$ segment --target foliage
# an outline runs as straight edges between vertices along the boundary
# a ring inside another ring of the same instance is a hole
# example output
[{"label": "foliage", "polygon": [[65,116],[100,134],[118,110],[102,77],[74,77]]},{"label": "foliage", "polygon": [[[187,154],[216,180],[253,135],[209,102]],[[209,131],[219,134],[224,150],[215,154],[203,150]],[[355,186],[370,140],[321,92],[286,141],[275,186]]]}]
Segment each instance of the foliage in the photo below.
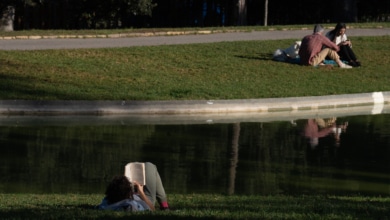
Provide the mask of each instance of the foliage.
[{"label": "foliage", "polygon": [[[151,0],[65,0],[59,0],[55,1],[45,0],[8,0],[0,2],[0,9],[2,9],[9,5],[16,7],[16,14],[15,25],[17,29],[31,29],[31,27],[40,29],[53,28],[57,28],[57,26],[61,26],[61,28],[75,28],[80,29],[87,28],[91,29],[98,28],[115,28],[120,27],[122,23],[125,24],[131,17],[136,15],[143,16],[151,16],[153,8],[157,5]],[[35,15],[37,11],[40,11],[39,17]],[[66,9],[70,12],[61,12]]]},{"label": "foliage", "polygon": [[12,5],[14,6],[18,5],[33,6],[41,5],[51,0],[3,0],[1,4],[0,2],[0,7],[4,7],[8,5]]},{"label": "foliage", "polygon": [[120,27],[122,22],[126,22],[130,16],[140,15],[145,16],[151,16],[152,10],[157,4],[152,3],[152,0],[104,0],[100,1],[92,0],[84,0],[75,4],[79,5],[81,16],[77,19],[80,19],[88,25],[84,28],[105,28]]},{"label": "foliage", "polygon": [[[270,1],[268,9],[265,9],[264,1],[212,0],[203,1],[183,0],[173,0],[169,1],[163,0],[1,0],[0,5],[0,10],[9,5],[14,5],[16,9],[15,30],[42,29],[92,29],[142,27],[201,27],[220,26],[253,25],[263,24],[266,16],[268,25],[279,25],[312,23],[363,22],[388,22],[390,18],[390,1],[377,0],[341,1],[317,0],[315,5],[311,0],[285,1],[282,8],[279,1]],[[238,5],[244,6],[240,11]]]}]

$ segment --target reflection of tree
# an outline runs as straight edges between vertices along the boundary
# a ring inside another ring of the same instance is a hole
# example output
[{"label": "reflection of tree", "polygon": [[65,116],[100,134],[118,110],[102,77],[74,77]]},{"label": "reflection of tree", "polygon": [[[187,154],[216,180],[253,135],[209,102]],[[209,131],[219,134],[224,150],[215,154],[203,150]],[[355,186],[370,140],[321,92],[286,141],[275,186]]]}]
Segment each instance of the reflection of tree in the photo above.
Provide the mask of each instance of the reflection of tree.
[{"label": "reflection of tree", "polygon": [[[0,154],[0,176],[8,176],[12,181],[13,188],[20,184],[20,188],[25,192],[66,192],[78,187],[84,181],[101,183],[103,188],[113,175],[120,174],[125,163],[137,157],[142,148],[143,144],[150,136],[154,131],[154,126],[148,125],[131,126],[115,125],[89,126],[64,126],[0,127],[1,138],[9,141],[1,143]],[[92,187],[88,187],[89,192],[98,192]],[[25,182],[29,182],[29,187],[25,187]],[[8,186],[3,188],[11,189]],[[0,188],[4,187],[0,183]]]},{"label": "reflection of tree", "polygon": [[235,189],[235,185],[236,169],[238,161],[238,151],[240,131],[240,123],[237,123],[233,124],[233,132],[231,150],[231,155],[230,164],[229,175],[228,182],[229,180],[228,187],[228,195],[230,195],[234,194]]}]

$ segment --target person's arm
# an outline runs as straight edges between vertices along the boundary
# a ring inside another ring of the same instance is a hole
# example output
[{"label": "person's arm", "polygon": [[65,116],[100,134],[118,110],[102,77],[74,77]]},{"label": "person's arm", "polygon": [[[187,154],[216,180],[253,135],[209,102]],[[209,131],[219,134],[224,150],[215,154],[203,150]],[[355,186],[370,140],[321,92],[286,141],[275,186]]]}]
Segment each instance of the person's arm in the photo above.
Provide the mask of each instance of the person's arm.
[{"label": "person's arm", "polygon": [[155,211],[155,208],[151,201],[147,198],[144,192],[143,185],[139,184],[138,182],[134,182],[134,184],[137,188],[139,196],[143,201],[145,201],[148,206],[149,206],[150,210]]},{"label": "person's arm", "polygon": [[342,43],[340,44],[345,45],[352,46],[351,41],[348,39],[346,34],[344,34],[341,39]]},{"label": "person's arm", "polygon": [[339,51],[340,50],[339,46],[337,46],[334,42],[330,41],[327,37],[323,36],[323,40],[322,41],[323,45],[325,45],[325,46],[330,48],[336,51]]},{"label": "person's arm", "polygon": [[334,125],[327,127],[320,130],[318,132],[316,136],[319,138],[325,137],[326,136],[331,133],[336,126]]}]

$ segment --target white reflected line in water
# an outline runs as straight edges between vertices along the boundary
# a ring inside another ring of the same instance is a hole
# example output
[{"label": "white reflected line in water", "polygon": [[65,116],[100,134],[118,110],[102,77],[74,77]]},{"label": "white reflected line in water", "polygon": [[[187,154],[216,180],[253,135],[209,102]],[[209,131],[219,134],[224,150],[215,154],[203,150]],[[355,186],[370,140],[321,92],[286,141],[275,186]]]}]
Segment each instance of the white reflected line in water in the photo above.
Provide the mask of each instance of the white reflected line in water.
[{"label": "white reflected line in water", "polygon": [[384,106],[384,97],[382,92],[374,92],[372,95],[373,101],[374,99],[374,104],[373,108],[371,112],[373,114],[381,114],[383,110]]}]

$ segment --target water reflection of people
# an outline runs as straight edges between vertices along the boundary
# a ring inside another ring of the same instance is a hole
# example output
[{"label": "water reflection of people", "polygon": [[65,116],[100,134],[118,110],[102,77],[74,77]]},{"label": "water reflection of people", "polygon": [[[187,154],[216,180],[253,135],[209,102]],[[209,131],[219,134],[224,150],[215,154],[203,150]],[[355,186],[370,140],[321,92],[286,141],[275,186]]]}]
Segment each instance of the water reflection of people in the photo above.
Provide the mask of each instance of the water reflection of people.
[{"label": "water reflection of people", "polygon": [[340,146],[340,137],[341,133],[346,132],[346,130],[348,126],[348,122],[344,122],[344,123],[340,125],[335,125],[337,126],[333,127],[332,131],[334,134],[335,142],[335,146]]},{"label": "water reflection of people", "polygon": [[[146,185],[144,186],[136,182],[131,183],[126,176],[122,175],[114,177],[108,186],[105,193],[106,196],[98,206],[98,209],[109,210],[139,211],[143,211],[148,210],[155,211],[154,204],[158,201],[161,210],[169,210],[167,199],[163,185],[159,174],[155,165],[151,163],[145,163]],[[133,185],[135,190],[133,190],[132,183]]]},{"label": "water reflection of people", "polygon": [[327,136],[333,133],[333,135],[335,142],[335,146],[339,147],[340,143],[340,137],[341,133],[346,132],[346,130],[348,126],[348,122],[345,122],[337,125],[336,121],[337,119],[336,118],[332,118],[325,121],[326,120],[319,118],[315,118],[317,119],[308,119],[308,120],[305,126],[303,136],[308,139],[307,140],[311,148],[315,148],[319,143],[319,138],[322,138]]},{"label": "water reflection of people", "polygon": [[322,119],[321,118],[318,118],[314,119],[308,119],[308,120],[304,128],[304,130],[303,134],[306,139],[307,137],[308,144],[309,144],[311,148],[315,148],[318,144],[319,142],[319,138],[321,138],[327,136],[331,133],[332,133],[335,127],[336,127],[335,118],[331,119],[326,122]]},{"label": "water reflection of people", "polygon": [[317,165],[321,166],[325,163],[330,163],[337,162],[340,152],[340,138],[342,133],[346,132],[348,126],[348,122],[338,123],[336,118],[325,119],[317,118],[315,119],[308,119],[304,127],[302,134],[305,139],[306,147],[306,154],[308,163],[312,165]]}]

